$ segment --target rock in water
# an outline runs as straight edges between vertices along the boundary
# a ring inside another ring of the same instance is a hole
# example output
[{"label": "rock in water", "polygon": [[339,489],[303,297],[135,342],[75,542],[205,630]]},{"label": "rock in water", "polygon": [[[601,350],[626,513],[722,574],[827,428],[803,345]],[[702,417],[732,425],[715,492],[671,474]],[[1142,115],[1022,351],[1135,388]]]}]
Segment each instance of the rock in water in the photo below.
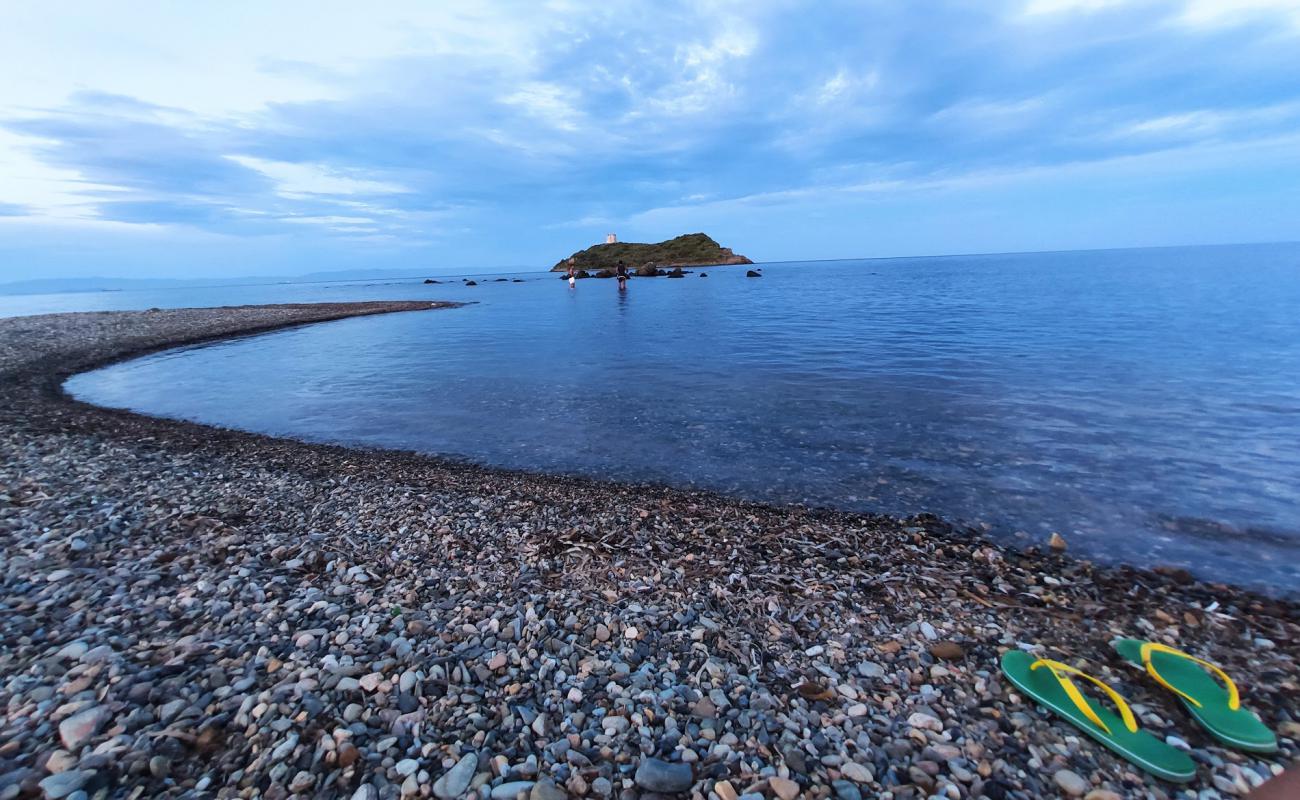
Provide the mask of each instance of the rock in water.
[{"label": "rock in water", "polygon": [[465,792],[474,776],[478,761],[477,755],[471,752],[463,757],[449,770],[436,781],[433,786],[433,793],[442,800],[451,800],[461,795]]},{"label": "rock in water", "polygon": [[656,758],[645,758],[635,771],[635,783],[644,790],[666,794],[685,793],[690,789],[694,781],[691,767],[684,763],[669,763]]},{"label": "rock in water", "polygon": [[747,270],[746,277],[754,278],[755,277],[762,277],[761,273],[755,270]]},{"label": "rock in water", "polygon": [[1060,552],[1066,550],[1067,546],[1066,540],[1059,533],[1053,532],[1049,540],[1049,546],[1054,550]]}]

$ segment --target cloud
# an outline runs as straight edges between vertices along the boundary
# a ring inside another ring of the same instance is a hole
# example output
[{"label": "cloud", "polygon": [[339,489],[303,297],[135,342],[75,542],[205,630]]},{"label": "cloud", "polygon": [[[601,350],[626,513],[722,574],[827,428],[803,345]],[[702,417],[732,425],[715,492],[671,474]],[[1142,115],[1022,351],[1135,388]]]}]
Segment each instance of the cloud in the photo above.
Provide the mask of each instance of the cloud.
[{"label": "cloud", "polygon": [[1300,102],[1291,102],[1252,108],[1197,109],[1144,118],[1125,124],[1113,133],[1115,137],[1142,140],[1215,138],[1236,133],[1244,133],[1249,136],[1260,137],[1269,132],[1295,130],[1300,119]]},{"label": "cloud", "polygon": [[244,155],[227,155],[228,159],[258,172],[275,182],[275,193],[282,197],[299,198],[320,195],[379,195],[411,192],[410,189],[399,184],[357,176],[357,171],[342,170],[322,164],[306,164],[275,161]]},{"label": "cloud", "polygon": [[1150,9],[1158,10],[1166,19],[1189,27],[1215,29],[1255,23],[1279,22],[1300,32],[1300,0],[1029,0],[1021,11],[1028,17]]},{"label": "cloud", "polygon": [[373,9],[291,0],[270,5],[239,1],[195,10],[145,1],[146,27],[110,10],[51,3],[16,8],[0,35],[13,74],[0,87],[0,203],[6,204],[5,227],[78,224],[97,231],[160,227],[188,243],[201,233],[257,248],[272,238],[363,259],[362,239],[441,248],[456,261],[545,263],[617,224],[672,235],[651,226],[694,213],[693,230],[734,209],[843,205],[842,236],[854,237],[854,214],[874,213],[887,198],[907,199],[1013,175],[1082,175],[1082,165],[1126,163],[1135,185],[1167,168],[1162,154],[1197,146],[1241,147],[1283,136],[1300,121],[1300,65],[1293,34],[1297,4],[1275,0],[997,0],[979,4],[937,0],[922,14],[906,4],[870,4],[833,0],[811,8],[782,0],[589,4],[560,0],[535,4],[394,1]]}]

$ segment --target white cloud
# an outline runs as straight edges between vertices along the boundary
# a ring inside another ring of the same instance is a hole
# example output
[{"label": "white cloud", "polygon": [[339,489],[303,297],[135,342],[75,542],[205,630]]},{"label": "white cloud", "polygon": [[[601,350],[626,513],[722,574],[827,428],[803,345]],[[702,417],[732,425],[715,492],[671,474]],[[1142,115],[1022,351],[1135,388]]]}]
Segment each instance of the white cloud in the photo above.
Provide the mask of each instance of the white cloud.
[{"label": "white cloud", "polygon": [[1055,98],[1047,94],[1037,96],[1009,99],[972,98],[948,106],[934,113],[930,118],[937,123],[958,128],[962,132],[988,133],[1005,131],[1024,127],[1039,120],[1045,111],[1052,107]]},{"label": "white cloud", "polygon": [[1163,9],[1169,20],[1188,26],[1199,28],[1222,28],[1263,21],[1275,20],[1300,31],[1300,0],[1029,0],[1022,8],[1023,15],[1031,17],[1083,13],[1093,13],[1123,8],[1146,8]]},{"label": "white cloud", "polygon": [[1198,138],[1214,136],[1238,129],[1257,131],[1281,124],[1294,123],[1300,116],[1300,103],[1283,103],[1255,108],[1199,109],[1147,118],[1124,124],[1111,135],[1116,138],[1158,139],[1163,138]]},{"label": "white cloud", "polygon": [[537,81],[528,81],[517,90],[502,98],[503,103],[521,108],[527,114],[558,130],[570,132],[577,131],[583,115],[576,107],[576,94],[572,89],[552,83]]},{"label": "white cloud", "polygon": [[375,221],[366,217],[326,216],[290,216],[282,218],[282,221],[291,223],[336,226],[372,225]]},{"label": "white cloud", "polygon": [[876,87],[880,79],[879,73],[875,70],[856,72],[841,67],[837,72],[805,97],[814,105],[819,106],[840,105],[856,101]]},{"label": "white cloud", "polygon": [[[908,193],[976,190],[998,186],[1015,185],[1100,175],[1142,175],[1147,179],[1159,174],[1174,174],[1213,170],[1232,166],[1240,157],[1258,159],[1285,153],[1285,160],[1292,163],[1300,162],[1300,135],[1292,134],[1231,143],[1196,143],[1143,153],[1057,163],[975,169],[960,171],[937,171],[892,177],[888,165],[873,168],[882,175],[844,183],[810,185],[694,203],[688,202],[648,209],[610,224],[645,226],[661,225],[666,219],[689,218],[703,214],[762,206],[795,206],[805,203],[834,203],[865,195],[896,196]],[[911,165],[895,165],[901,170]]]},{"label": "white cloud", "polygon": [[1029,0],[1022,11],[1028,15],[1044,15],[1074,12],[1094,12],[1111,8],[1141,4],[1145,0]]},{"label": "white cloud", "polygon": [[683,116],[720,113],[739,92],[731,71],[751,56],[759,42],[758,32],[743,20],[733,18],[720,21],[720,31],[707,39],[690,41],[676,46],[674,58],[678,73],[649,97],[646,104],[648,113],[671,116]]},{"label": "white cloud", "polygon": [[227,155],[228,159],[262,173],[276,182],[276,193],[285,198],[301,199],[316,195],[369,195],[407,193],[411,190],[399,184],[359,177],[357,170],[343,170],[322,164],[296,163],[269,160],[243,155]]},{"label": "white cloud", "polygon": [[504,70],[527,62],[550,29],[545,8],[511,8],[461,0],[436,4],[409,0],[394,0],[371,6],[336,0],[285,0],[273,4],[244,0],[212,4],[139,0],[126,7],[69,0],[48,0],[37,4],[7,4],[0,30],[0,51],[5,57],[5,80],[0,83],[0,110],[46,107],[79,90],[91,88],[214,117],[243,117],[276,103],[340,99],[362,89],[366,70],[381,60],[431,54],[492,61]]},{"label": "white cloud", "polygon": [[1300,0],[1187,0],[1180,19],[1190,25],[1204,27],[1221,27],[1271,19],[1277,19],[1300,31]]},{"label": "white cloud", "polygon": [[31,153],[35,148],[52,143],[36,137],[22,136],[0,129],[0,202],[13,204],[29,210],[32,215],[68,220],[92,219],[97,216],[95,195],[119,191],[119,188],[89,181],[76,170],[46,164]]}]

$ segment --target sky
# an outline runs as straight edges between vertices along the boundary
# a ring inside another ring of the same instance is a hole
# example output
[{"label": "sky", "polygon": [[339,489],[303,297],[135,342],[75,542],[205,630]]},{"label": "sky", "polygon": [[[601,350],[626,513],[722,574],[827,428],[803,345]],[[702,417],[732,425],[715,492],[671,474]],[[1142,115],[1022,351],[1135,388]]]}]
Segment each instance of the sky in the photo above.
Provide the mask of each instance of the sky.
[{"label": "sky", "polygon": [[449,271],[544,267],[615,232],[626,241],[653,241],[700,230],[758,261],[1300,240],[1300,0],[996,0],[589,2],[186,2],[48,0],[4,3],[0,50],[0,281],[68,277],[235,277],[374,268]]}]

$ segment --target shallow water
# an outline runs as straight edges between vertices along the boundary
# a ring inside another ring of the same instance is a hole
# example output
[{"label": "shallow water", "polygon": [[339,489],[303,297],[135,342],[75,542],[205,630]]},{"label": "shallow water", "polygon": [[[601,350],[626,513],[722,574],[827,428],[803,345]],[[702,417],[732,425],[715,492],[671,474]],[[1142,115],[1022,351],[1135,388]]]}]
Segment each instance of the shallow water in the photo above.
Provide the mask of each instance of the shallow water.
[{"label": "shallow water", "polygon": [[1181,564],[1206,577],[1291,591],[1300,583],[1300,245],[1085,252],[765,265],[762,279],[746,279],[742,268],[708,269],[709,278],[634,280],[622,295],[612,281],[582,280],[574,291],[550,276],[528,275],[529,283],[425,286],[415,282],[278,287],[205,303],[190,297],[177,305],[400,297],[480,301],[448,311],[353,319],[159,354],[73,378],[69,389],[95,403],[305,439],[411,449],[502,466],[704,487],[747,498],[899,513],[931,511],[1013,541],[1043,542],[1053,530],[1065,535],[1073,552],[1108,561]]}]

